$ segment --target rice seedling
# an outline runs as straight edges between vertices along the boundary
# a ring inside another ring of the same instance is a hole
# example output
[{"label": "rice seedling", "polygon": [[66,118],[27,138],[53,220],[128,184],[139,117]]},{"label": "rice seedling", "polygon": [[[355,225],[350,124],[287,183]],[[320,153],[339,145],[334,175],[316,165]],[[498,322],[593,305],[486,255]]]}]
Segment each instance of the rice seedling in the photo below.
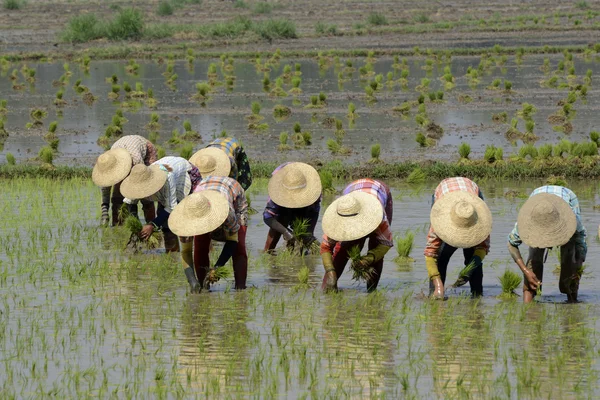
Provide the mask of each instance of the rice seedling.
[{"label": "rice seedling", "polygon": [[9,135],[5,128],[5,123],[3,119],[0,119],[0,139],[2,139],[2,140],[8,137]]},{"label": "rice seedling", "polygon": [[76,93],[80,94],[85,93],[89,91],[89,88],[86,86],[81,84],[81,79],[78,79],[75,83],[74,87],[73,87]]},{"label": "rice seedling", "polygon": [[353,120],[357,118],[356,107],[354,103],[350,102],[348,105],[348,111],[347,115],[346,115],[349,120]]},{"label": "rice seedling", "polygon": [[59,90],[56,94],[55,96],[56,96],[53,102],[57,107],[63,107],[66,103],[66,102],[63,98],[64,93],[63,90]]},{"label": "rice seedling", "polygon": [[388,25],[388,23],[387,19],[384,14],[382,14],[377,12],[373,12],[369,14],[367,18],[367,22],[371,25],[376,26]]},{"label": "rice seedling", "polygon": [[204,287],[215,284],[221,280],[229,279],[232,275],[232,270],[225,266],[221,266],[219,267],[215,267],[209,268],[205,280]]},{"label": "rice seedling", "polygon": [[184,145],[180,148],[179,155],[179,156],[183,158],[188,159],[193,155],[194,151],[194,147],[192,143],[184,143]]},{"label": "rice seedling", "polygon": [[58,121],[54,121],[49,124],[47,135],[46,133],[45,138],[47,140],[55,139],[56,138],[56,134],[55,133],[58,125]]},{"label": "rice seedling", "polygon": [[505,111],[500,113],[494,114],[492,116],[492,120],[497,123],[506,123],[508,119],[508,115]]},{"label": "rice seedling", "polygon": [[7,154],[6,152],[6,160],[8,165],[12,165],[12,166],[16,165],[16,161],[14,155],[12,153],[8,152]]},{"label": "rice seedling", "polygon": [[162,16],[168,16],[173,15],[174,11],[173,5],[168,1],[163,0],[158,3],[157,14],[157,15]]},{"label": "rice seedling", "polygon": [[486,148],[484,155],[484,160],[489,163],[494,163],[497,161],[501,161],[503,158],[503,150],[501,147],[497,147],[493,145],[487,145]]},{"label": "rice seedling", "polygon": [[372,279],[375,272],[373,267],[369,265],[365,267],[361,266],[361,265],[358,261],[362,259],[361,252],[360,246],[356,245],[348,249],[347,253],[349,258],[352,262],[350,268],[352,272],[352,280],[357,281],[369,281]]},{"label": "rice seedling", "polygon": [[319,174],[322,185],[322,189],[323,193],[335,193],[336,191],[333,185],[333,175],[331,171],[325,170],[323,170],[319,172]]},{"label": "rice seedling", "polygon": [[24,6],[24,2],[21,0],[3,0],[3,5],[4,9],[9,10],[18,10],[20,9]]},{"label": "rice seedling", "polygon": [[513,298],[518,296],[514,291],[521,285],[522,281],[522,277],[518,274],[508,269],[507,269],[502,276],[498,277],[498,281],[499,281],[502,287],[502,292],[501,297],[508,298]]},{"label": "rice seedling", "polygon": [[396,248],[398,255],[395,260],[397,262],[404,262],[413,260],[410,254],[413,248],[414,238],[414,233],[408,230],[404,236],[396,235],[395,240]]},{"label": "rice seedling", "polygon": [[111,92],[108,93],[108,98],[113,101],[118,99],[120,94],[121,86],[117,84],[112,84],[111,87]]},{"label": "rice seedling", "polygon": [[[137,75],[139,70],[140,65],[136,63],[135,60],[131,59],[125,67],[125,71],[129,74],[133,75]],[[114,81],[114,77],[115,79],[117,77],[113,75],[114,76],[113,81],[112,83],[116,83],[116,81]]]},{"label": "rice seedling", "polygon": [[537,150],[533,145],[529,144],[524,144],[519,150],[518,154],[521,159],[525,159],[528,157],[532,160],[538,157],[538,152]]},{"label": "rice seedling", "polygon": [[205,103],[209,98],[209,94],[211,91],[210,85],[205,82],[201,82],[196,84],[196,93],[193,97],[193,99],[202,103]]},{"label": "rice seedling", "polygon": [[258,102],[252,102],[251,107],[252,114],[246,117],[248,121],[256,123],[264,119],[264,117],[260,115],[261,108],[261,104]]},{"label": "rice seedling", "polygon": [[173,146],[175,145],[182,144],[184,141],[181,137],[178,130],[176,129],[174,129],[171,136],[167,142],[169,144]]},{"label": "rice seedling", "polygon": [[292,87],[289,91],[289,93],[295,96],[300,94],[302,93],[302,89],[300,87],[302,80],[299,76],[295,76],[297,77],[292,78],[291,83],[292,83]]},{"label": "rice seedling", "polygon": [[510,93],[512,92],[512,82],[508,80],[504,80],[504,86],[505,92]]},{"label": "rice seedling", "polygon": [[468,160],[471,150],[471,148],[469,144],[463,142],[459,147],[459,154],[461,159]]},{"label": "rice seedling", "polygon": [[159,132],[155,131],[154,131],[149,134],[148,139],[150,142],[156,145],[158,141],[160,135]]},{"label": "rice seedling", "polygon": [[309,281],[310,271],[308,267],[303,265],[297,273],[298,283],[296,287],[299,289],[306,289],[310,287]]},{"label": "rice seedling", "polygon": [[420,168],[418,167],[414,169],[413,169],[406,179],[407,183],[412,184],[420,184],[424,183],[427,177],[426,173]]},{"label": "rice seedling", "polygon": [[281,132],[279,138],[279,143],[278,150],[281,151],[285,151],[290,150],[290,146],[288,144],[288,140],[289,136],[288,132]]},{"label": "rice seedling", "polygon": [[91,93],[92,92],[86,91],[82,97],[82,101],[85,102],[83,103],[89,106],[92,106],[93,104],[97,99],[98,98]]},{"label": "rice seedling", "polygon": [[283,84],[284,82],[282,77],[276,79],[275,83],[275,87],[271,90],[270,94],[271,96],[284,97],[288,95],[283,88]]},{"label": "rice seedling", "polygon": [[552,156],[552,152],[553,148],[551,144],[547,144],[540,146],[538,149],[538,157],[542,160],[547,160]]},{"label": "rice seedling", "polygon": [[43,146],[40,150],[38,154],[38,158],[44,163],[48,165],[52,165],[54,157],[54,152],[52,148],[48,146]]},{"label": "rice seedling", "polygon": [[379,163],[381,162],[380,158],[381,148],[381,144],[377,143],[371,146],[371,158],[368,163]]},{"label": "rice seedling", "polygon": [[151,131],[155,131],[159,130],[161,126],[159,122],[159,115],[155,113],[152,113],[151,116],[150,122],[146,125],[146,129],[150,130]]},{"label": "rice seedling", "polygon": [[32,109],[30,112],[30,116],[33,121],[33,123],[32,121],[33,126],[38,126],[43,125],[43,119],[45,119],[46,118],[48,114],[46,110],[42,109]]},{"label": "rice seedling", "polygon": [[154,232],[144,241],[142,241],[139,235],[143,227],[141,222],[135,215],[128,215],[128,212],[124,212],[122,215],[124,217],[124,225],[126,229],[130,234],[128,241],[125,247],[125,249],[132,251],[134,253],[140,253],[144,246],[148,249],[153,249],[158,247],[160,242],[159,241],[158,234]]},{"label": "rice seedling", "polygon": [[193,130],[192,127],[191,123],[188,119],[183,122],[184,131],[183,138],[185,140],[197,140],[201,138],[199,133]]}]

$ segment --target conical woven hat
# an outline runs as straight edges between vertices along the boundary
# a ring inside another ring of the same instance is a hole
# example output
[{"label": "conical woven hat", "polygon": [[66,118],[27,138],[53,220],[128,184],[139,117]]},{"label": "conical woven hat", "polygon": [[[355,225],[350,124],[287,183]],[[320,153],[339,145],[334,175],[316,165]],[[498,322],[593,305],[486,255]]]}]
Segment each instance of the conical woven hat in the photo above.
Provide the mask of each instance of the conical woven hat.
[{"label": "conical woven hat", "polygon": [[458,248],[471,248],[481,243],[490,235],[492,228],[492,216],[490,211],[485,202],[473,193],[461,191],[454,191],[446,194],[442,197],[436,200],[431,210],[430,217],[431,226],[440,239],[451,246]]},{"label": "conical woven hat", "polygon": [[214,147],[208,147],[198,151],[189,158],[190,163],[197,167],[202,177],[211,176],[229,176],[231,169],[231,162],[229,156],[221,149]]},{"label": "conical woven hat", "polygon": [[212,190],[203,190],[191,194],[181,201],[174,209],[170,215],[168,221],[169,229],[179,236],[192,236],[201,235],[213,231],[222,225],[229,213],[229,200],[220,192]]},{"label": "conical woven hat", "polygon": [[132,158],[128,151],[122,148],[116,148],[108,151],[99,156],[92,172],[92,180],[97,186],[104,187],[112,186],[120,182],[127,177],[131,170],[132,166]]},{"label": "conical woven hat", "polygon": [[576,231],[577,223],[576,215],[567,202],[560,197],[556,195],[548,193],[539,193],[531,197],[524,203],[519,212],[517,220],[519,236],[528,246],[536,248],[546,248],[564,245],[568,242]]},{"label": "conical woven hat", "polygon": [[377,197],[366,192],[355,191],[341,197],[332,202],[330,206],[325,210],[322,220],[322,227],[325,234],[330,238],[337,241],[349,241],[358,239],[366,236],[373,232],[381,223],[383,219],[384,211],[382,206]]},{"label": "conical woven hat", "polygon": [[161,170],[160,166],[155,164],[148,166],[142,164],[138,164],[133,167],[130,174],[122,183],[120,189],[123,196],[130,199],[142,199],[151,196],[159,191],[163,186],[167,180],[168,172]]},{"label": "conical woven hat", "polygon": [[319,199],[322,189],[320,177],[317,171],[311,166],[307,164],[299,162],[294,162],[284,166],[271,177],[268,186],[268,192],[269,196],[274,203],[280,206],[290,208],[302,208],[313,204]]}]

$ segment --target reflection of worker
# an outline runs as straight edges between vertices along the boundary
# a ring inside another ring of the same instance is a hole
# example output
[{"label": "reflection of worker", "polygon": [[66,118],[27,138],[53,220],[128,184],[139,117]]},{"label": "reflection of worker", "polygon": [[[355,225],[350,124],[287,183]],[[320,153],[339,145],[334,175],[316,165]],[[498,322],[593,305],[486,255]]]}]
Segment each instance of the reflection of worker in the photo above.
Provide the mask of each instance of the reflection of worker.
[{"label": "reflection of worker", "polygon": [[[102,197],[101,209],[102,213],[101,222],[103,226],[109,224],[109,203],[112,203],[112,226],[119,225],[123,222],[119,218],[119,211],[123,202],[123,197],[120,191],[120,187],[121,181],[129,175],[132,167],[139,164],[148,165],[154,163],[157,159],[157,153],[156,149],[152,143],[143,137],[138,135],[128,135],[121,138],[114,143],[110,150],[99,156],[92,173],[92,179],[95,184],[101,187]],[[145,220],[149,221],[155,218],[155,211],[154,202],[143,200],[142,204]],[[135,210],[137,214],[137,206]]]},{"label": "reflection of worker", "polygon": [[[125,197],[124,201],[129,204],[138,199],[144,199],[158,202],[158,211],[156,217],[143,226],[140,236],[144,241],[155,231],[163,230],[166,252],[179,251],[179,240],[169,228],[168,219],[175,206],[185,198],[200,181],[200,175],[197,169],[182,157],[163,157],[150,166],[136,165],[132,170],[130,174],[122,183],[121,190]],[[180,237],[183,249],[181,255],[184,265],[192,266],[191,238]]]},{"label": "reflection of worker", "polygon": [[433,195],[433,204],[430,216],[431,223],[424,252],[427,269],[430,281],[430,294],[437,298],[444,299],[444,288],[448,264],[451,257],[458,248],[463,249],[465,267],[461,272],[458,285],[469,282],[472,295],[480,296],[483,290],[482,286],[483,274],[482,261],[489,250],[490,234],[492,227],[492,217],[489,209],[483,200],[483,196],[478,186],[471,180],[461,177],[445,178],[437,187]]},{"label": "reflection of worker", "polygon": [[299,162],[283,163],[273,171],[268,187],[269,199],[263,214],[263,221],[270,227],[264,249],[266,251],[274,250],[281,236],[289,243],[293,242],[294,233],[290,228],[295,220],[305,219],[308,223],[306,232],[302,239],[304,247],[308,248],[315,240],[314,233],[320,210],[322,186],[318,172],[310,165]]},{"label": "reflection of worker", "polygon": [[239,142],[233,138],[219,138],[208,144],[206,148],[200,150],[190,157],[190,162],[198,168],[203,178],[209,176],[226,176],[235,179],[242,187],[245,191],[249,188],[252,182],[252,175],[247,155]]},{"label": "reflection of worker", "polygon": [[357,245],[361,250],[369,237],[368,251],[366,255],[353,262],[361,269],[372,267],[374,271],[371,279],[367,281],[367,290],[371,291],[376,289],[382,273],[384,256],[394,244],[390,228],[393,210],[393,201],[389,188],[382,182],[371,179],[360,179],[349,184],[344,190],[342,196],[334,201],[326,210],[323,216],[322,225],[324,233],[321,248],[321,254],[326,273],[323,280],[323,288],[329,290],[337,290],[337,281],[343,272],[349,256],[347,251]]},{"label": "reflection of worker", "polygon": [[[508,237],[509,251],[513,259],[524,274],[523,299],[525,303],[531,302],[535,296],[537,289],[541,288],[546,249],[560,245],[561,268],[559,282],[559,292],[567,294],[568,302],[577,302],[579,282],[582,273],[581,269],[587,253],[586,237],[587,233],[581,221],[579,204],[576,194],[569,189],[561,186],[548,185],[536,188],[521,208],[514,228]],[[526,265],[523,261],[519,248],[523,241],[529,246],[529,256]]]},{"label": "reflection of worker", "polygon": [[248,206],[244,190],[233,178],[210,176],[201,181],[190,196],[184,200],[176,207],[169,220],[169,225],[178,235],[187,236],[194,236],[194,266],[195,272],[190,268],[186,268],[185,272],[192,292],[199,292],[205,283],[205,279],[210,268],[209,252],[212,239],[225,242],[221,253],[215,264],[214,268],[224,266],[232,257],[236,289],[246,289],[246,284],[248,260],[245,242],[247,221],[248,217],[247,212]]}]

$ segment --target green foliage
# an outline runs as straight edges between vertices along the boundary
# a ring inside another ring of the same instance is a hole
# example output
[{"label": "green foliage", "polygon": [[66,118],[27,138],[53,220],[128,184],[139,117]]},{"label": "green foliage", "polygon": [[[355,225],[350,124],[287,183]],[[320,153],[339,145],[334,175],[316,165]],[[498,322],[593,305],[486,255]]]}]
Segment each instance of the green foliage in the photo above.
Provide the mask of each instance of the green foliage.
[{"label": "green foliage", "polygon": [[58,125],[58,122],[56,121],[54,121],[49,124],[48,132],[53,133],[55,133]]},{"label": "green foliage", "polygon": [[524,144],[519,150],[519,157],[523,158],[524,160],[528,155],[531,159],[535,159],[538,155],[538,152],[536,148],[531,144]]},{"label": "green foliage", "polygon": [[504,86],[505,90],[509,91],[512,90],[512,82],[507,80],[504,81]]},{"label": "green foliage", "polygon": [[395,239],[396,249],[398,253],[398,259],[406,259],[410,258],[410,254],[413,248],[414,238],[414,232],[408,231],[405,236],[396,235]]},{"label": "green foliage", "polygon": [[552,152],[553,148],[551,144],[544,144],[538,148],[538,156],[539,158],[544,160],[548,159],[552,156]]},{"label": "green foliage", "polygon": [[594,156],[598,154],[598,146],[596,142],[584,142],[582,143],[578,143],[571,147],[571,153],[572,155],[577,157]]},{"label": "green foliage", "polygon": [[487,145],[486,148],[484,155],[484,160],[489,163],[493,163],[497,161],[502,160],[503,155],[503,151],[502,148],[494,146],[495,145]]},{"label": "green foliage", "polygon": [[334,186],[333,185],[333,176],[331,172],[327,170],[323,170],[319,172],[323,192],[334,192],[335,190]]},{"label": "green foliage", "polygon": [[387,19],[384,14],[382,14],[377,12],[373,12],[371,13],[370,13],[367,19],[368,23],[375,26],[388,25],[388,23]]},{"label": "green foliage", "polygon": [[407,179],[407,183],[412,184],[419,184],[424,183],[427,177],[426,173],[420,168],[416,167],[408,176]]},{"label": "green foliage", "polygon": [[596,142],[598,144],[600,144],[599,142],[600,138],[600,133],[596,131],[591,131],[590,133],[590,137],[591,141]]},{"label": "green foliage", "polygon": [[106,37],[111,40],[122,40],[133,39],[135,40],[141,38],[144,27],[144,21],[142,13],[138,10],[131,8],[126,8],[121,10],[113,20],[106,24]]},{"label": "green foliage", "polygon": [[3,0],[3,7],[7,10],[18,10],[22,8],[25,4],[24,1],[20,0]]},{"label": "green foliage", "polygon": [[247,3],[246,3],[242,0],[235,0],[234,5],[233,3],[234,8],[247,9],[248,7]]},{"label": "green foliage", "polygon": [[469,144],[463,142],[459,147],[459,154],[462,160],[463,159],[468,159],[471,151],[471,148]]},{"label": "green foliage", "polygon": [[251,109],[253,114],[255,115],[259,115],[261,110],[261,104],[258,102],[252,102],[251,105]]},{"label": "green foliage", "polygon": [[256,3],[252,11],[256,14],[270,14],[272,11],[273,7],[270,3],[266,2],[260,2]]},{"label": "green foliage", "polygon": [[502,276],[498,277],[498,279],[502,287],[503,294],[515,295],[514,292],[522,283],[522,279],[521,275],[512,271],[507,269]]},{"label": "green foliage", "polygon": [[326,24],[320,21],[315,24],[315,32],[320,35],[330,35],[335,36],[337,33],[337,25],[333,24]]},{"label": "green foliage", "polygon": [[569,140],[563,138],[560,142],[553,147],[553,152],[554,156],[558,157],[562,157],[564,153],[565,154],[569,154],[571,150],[572,144]]},{"label": "green foliage", "polygon": [[173,14],[174,10],[174,7],[169,1],[161,0],[158,5],[157,14],[160,16],[168,16]]},{"label": "green foliage", "polygon": [[179,156],[183,158],[188,159],[193,155],[194,151],[193,145],[190,143],[186,143],[181,147],[180,151]]},{"label": "green foliage", "polygon": [[75,43],[87,42],[102,37],[103,33],[100,28],[98,19],[95,14],[91,13],[89,14],[83,14],[77,15],[68,20],[67,26],[60,35],[61,39],[66,42]]},{"label": "green foliage", "polygon": [[427,139],[425,135],[421,132],[417,133],[417,134],[415,139],[418,144],[419,142],[420,147],[426,147],[427,145]]},{"label": "green foliage", "polygon": [[10,165],[16,165],[16,161],[14,155],[10,152],[6,154],[6,160],[9,166]]},{"label": "green foliage", "polygon": [[295,24],[291,21],[286,19],[271,19],[255,25],[253,29],[258,35],[267,40],[280,39],[290,39],[297,38],[296,28]]},{"label": "green foliage", "polygon": [[51,165],[53,161],[54,157],[54,153],[53,149],[49,146],[45,146],[40,149],[40,150],[38,154],[39,159],[43,162]]},{"label": "green foliage", "polygon": [[372,145],[371,150],[371,158],[374,160],[379,160],[380,155],[381,151],[381,146],[379,143],[375,143],[377,144]]}]

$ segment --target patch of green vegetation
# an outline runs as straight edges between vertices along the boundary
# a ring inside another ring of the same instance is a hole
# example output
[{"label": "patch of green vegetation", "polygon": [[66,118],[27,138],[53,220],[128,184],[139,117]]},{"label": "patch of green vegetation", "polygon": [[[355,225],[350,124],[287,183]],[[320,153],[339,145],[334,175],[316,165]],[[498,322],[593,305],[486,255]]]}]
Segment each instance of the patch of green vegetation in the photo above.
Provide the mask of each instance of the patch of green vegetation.
[{"label": "patch of green vegetation", "polygon": [[371,12],[367,18],[367,22],[373,26],[377,26],[388,25],[387,17],[383,14],[378,12]]}]

